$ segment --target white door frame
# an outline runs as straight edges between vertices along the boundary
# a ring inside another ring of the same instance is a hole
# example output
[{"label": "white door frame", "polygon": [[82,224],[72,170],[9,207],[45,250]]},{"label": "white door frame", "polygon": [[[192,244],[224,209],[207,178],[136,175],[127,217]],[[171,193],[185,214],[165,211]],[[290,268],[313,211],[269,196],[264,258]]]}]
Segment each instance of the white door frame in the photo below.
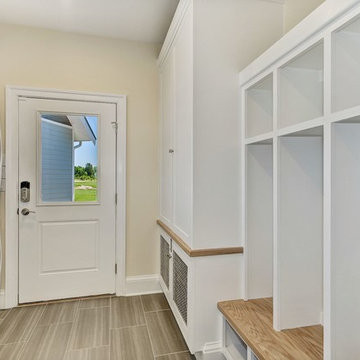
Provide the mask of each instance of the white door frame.
[{"label": "white door frame", "polygon": [[18,194],[19,140],[18,136],[19,124],[19,99],[23,97],[42,99],[111,103],[116,105],[117,122],[118,126],[116,150],[117,163],[116,178],[116,190],[118,197],[116,208],[116,262],[118,271],[115,277],[116,296],[125,295],[126,245],[126,129],[126,95],[121,95],[57,90],[22,87],[6,86],[6,149],[5,153],[6,157],[5,226],[5,251],[3,257],[5,261],[5,279],[4,308],[10,308],[18,305],[18,276],[19,266],[18,259],[19,237],[17,208],[18,210]]}]

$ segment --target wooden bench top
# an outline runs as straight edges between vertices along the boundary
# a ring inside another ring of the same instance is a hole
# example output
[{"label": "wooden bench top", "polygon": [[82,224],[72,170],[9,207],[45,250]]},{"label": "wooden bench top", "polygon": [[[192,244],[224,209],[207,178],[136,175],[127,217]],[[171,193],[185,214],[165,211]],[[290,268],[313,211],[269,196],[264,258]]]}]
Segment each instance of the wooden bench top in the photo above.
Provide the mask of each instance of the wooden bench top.
[{"label": "wooden bench top", "polygon": [[243,247],[218,248],[196,249],[192,249],[174,232],[165,224],[161,220],[157,220],[157,224],[169,235],[188,256],[193,257],[218,256],[219,255],[242,254],[244,250]]},{"label": "wooden bench top", "polygon": [[312,360],[323,359],[323,327],[319,325],[288,330],[284,330],[279,332],[273,329],[273,309],[272,298],[266,298],[246,301],[242,300],[227,301],[218,303],[218,308],[232,327],[243,340],[253,351],[259,360]]}]

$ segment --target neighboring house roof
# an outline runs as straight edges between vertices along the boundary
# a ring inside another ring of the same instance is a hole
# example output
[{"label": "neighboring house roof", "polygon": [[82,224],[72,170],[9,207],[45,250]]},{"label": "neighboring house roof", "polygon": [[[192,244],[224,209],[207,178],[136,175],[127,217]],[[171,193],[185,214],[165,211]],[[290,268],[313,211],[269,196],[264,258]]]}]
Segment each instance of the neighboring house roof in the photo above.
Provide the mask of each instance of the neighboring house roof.
[{"label": "neighboring house roof", "polygon": [[42,118],[62,125],[68,126],[73,128],[74,136],[74,141],[92,141],[95,146],[97,140],[96,136],[93,131],[85,116],[73,115],[57,115],[47,114],[42,116]]}]

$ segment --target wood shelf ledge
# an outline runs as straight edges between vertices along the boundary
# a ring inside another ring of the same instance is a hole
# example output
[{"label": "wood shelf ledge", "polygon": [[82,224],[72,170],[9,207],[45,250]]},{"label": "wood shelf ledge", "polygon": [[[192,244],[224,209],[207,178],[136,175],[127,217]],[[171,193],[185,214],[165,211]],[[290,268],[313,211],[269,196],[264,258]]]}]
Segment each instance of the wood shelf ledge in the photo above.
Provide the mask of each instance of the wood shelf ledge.
[{"label": "wood shelf ledge", "polygon": [[235,331],[251,349],[255,354],[259,360],[312,360],[323,359],[323,327],[319,325],[304,327],[276,332],[273,328],[273,305],[272,298],[259,299],[246,301],[242,300],[227,301],[218,303],[218,308],[228,322]]},{"label": "wood shelf ledge", "polygon": [[241,254],[244,252],[243,247],[237,247],[219,248],[197,249],[192,249],[174,232],[165,224],[161,220],[157,220],[157,224],[170,236],[172,240],[176,242],[177,244],[188,256],[193,257],[215,256],[218,255]]}]

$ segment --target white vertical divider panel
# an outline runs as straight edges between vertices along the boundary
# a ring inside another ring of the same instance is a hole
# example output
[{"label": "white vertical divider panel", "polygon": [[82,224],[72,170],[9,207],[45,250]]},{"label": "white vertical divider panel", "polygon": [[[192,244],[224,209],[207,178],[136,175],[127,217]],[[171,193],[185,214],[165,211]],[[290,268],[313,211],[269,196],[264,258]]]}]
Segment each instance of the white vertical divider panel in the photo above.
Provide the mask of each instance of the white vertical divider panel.
[{"label": "white vertical divider panel", "polygon": [[279,307],[279,299],[278,274],[278,156],[279,152],[278,147],[278,139],[277,135],[278,123],[278,115],[279,93],[278,85],[279,71],[275,68],[273,75],[273,127],[275,135],[273,139],[273,326],[275,330],[280,330]]},{"label": "white vertical divider panel", "polygon": [[241,242],[244,249],[242,270],[243,276],[242,295],[245,300],[248,300],[248,285],[247,281],[248,273],[247,264],[248,262],[246,228],[246,183],[245,179],[246,165],[246,149],[245,145],[246,129],[246,90],[241,89],[241,120],[242,118],[240,132],[241,147],[240,162],[241,160],[240,169],[241,173],[240,180],[240,199],[239,199],[241,206],[240,210],[241,228]]},{"label": "white vertical divider panel", "polygon": [[[323,224],[323,309],[322,324],[324,327],[324,360],[330,360],[331,358],[331,300],[331,216],[331,126],[329,123],[325,122],[324,129],[324,157],[323,161],[324,171],[324,194],[323,209],[324,213]],[[331,113],[331,56],[332,48],[331,35],[327,34],[324,38],[324,116],[326,121],[329,117]]]},{"label": "white vertical divider panel", "polygon": [[324,360],[330,360],[332,351],[331,350],[331,124],[325,124],[324,129],[324,205],[324,221],[323,225],[324,237],[323,244],[324,270],[323,283],[324,281],[323,300],[323,315],[324,337]]},{"label": "white vertical divider panel", "polygon": [[332,197],[331,256],[331,342],[332,348],[331,359],[339,359],[350,360],[359,358],[360,351],[359,332],[358,325],[360,321],[360,291],[359,287],[360,271],[359,262],[360,244],[359,240],[360,228],[359,216],[360,210],[360,123],[337,123],[332,126],[332,184]]},{"label": "white vertical divider panel", "polygon": [[279,138],[278,151],[278,217],[277,221],[278,227],[277,239],[278,287],[278,325],[280,329],[292,328],[319,324],[322,311],[323,291],[323,138],[318,136],[297,136]]}]

